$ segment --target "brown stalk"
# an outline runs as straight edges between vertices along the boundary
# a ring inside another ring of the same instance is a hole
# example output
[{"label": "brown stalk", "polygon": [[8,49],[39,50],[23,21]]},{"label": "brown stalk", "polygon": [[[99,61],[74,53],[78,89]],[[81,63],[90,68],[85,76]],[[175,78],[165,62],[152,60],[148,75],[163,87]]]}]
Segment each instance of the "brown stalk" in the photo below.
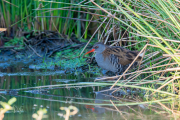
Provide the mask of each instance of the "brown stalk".
[{"label": "brown stalk", "polygon": [[98,27],[89,40],[81,52],[79,56],[81,56],[84,51],[88,45],[91,41],[92,39],[100,28],[104,22],[105,21],[106,21],[108,17],[107,16],[104,20]]},{"label": "brown stalk", "polygon": [[144,83],[133,84],[136,85],[140,85],[150,83],[154,82],[158,82],[162,80],[165,80],[167,78],[164,78],[160,79],[151,81],[143,82]]},{"label": "brown stalk", "polygon": [[[169,22],[162,19],[157,19],[159,18],[151,17],[140,13],[136,13],[142,16],[144,16],[148,18],[154,19],[156,21],[160,21],[161,22],[160,25],[163,21],[163,23],[166,23],[176,28],[178,27],[174,25]],[[169,19],[169,18],[168,17],[168,19]]]},{"label": "brown stalk", "polygon": [[[156,71],[142,72],[140,73],[153,73],[153,72],[157,73],[160,72],[158,73],[165,71],[174,71],[174,69],[170,69],[166,70]],[[121,88],[122,88],[122,86],[120,87],[114,91],[111,93],[113,93]],[[174,68],[179,70],[180,70],[180,68]],[[125,81],[126,80],[122,81],[121,83]],[[130,81],[126,82],[125,84],[129,82]],[[131,82],[133,80],[132,78]],[[118,81],[114,82],[117,83],[117,82]],[[121,77],[122,77],[122,76],[121,75]],[[119,79],[118,78],[118,80],[119,80]]]},{"label": "brown stalk", "polygon": [[88,29],[89,26],[91,22],[94,17],[94,15],[93,15],[90,20],[90,21],[87,26],[83,34],[80,39],[82,39],[82,38]]},{"label": "brown stalk", "polygon": [[136,74],[132,77],[131,78],[130,80],[127,80],[129,81],[125,80],[120,83],[123,83],[125,81],[128,81],[124,83],[126,84],[132,81],[140,75],[141,75],[141,72],[140,72]]},{"label": "brown stalk", "polygon": [[[169,64],[171,62],[172,58],[171,58],[168,63]],[[161,74],[161,78],[165,73],[165,72]],[[165,69],[169,68],[168,67],[168,65],[167,65]],[[178,50],[180,46],[180,44],[177,49]]]},{"label": "brown stalk", "polygon": [[[164,87],[175,80],[180,78],[180,77],[174,77],[174,78],[163,85],[156,90],[158,90],[162,89]],[[155,90],[151,95],[155,94],[156,92]]]},{"label": "brown stalk", "polygon": [[[164,58],[161,56],[151,61],[140,66],[140,69],[144,68],[146,66],[150,65],[150,63],[159,61],[160,60]],[[144,63],[144,62],[145,61],[141,62]]]},{"label": "brown stalk", "polygon": [[[153,57],[159,54],[161,52],[158,51],[151,54],[153,55],[149,56],[151,55],[145,56],[149,58],[147,58],[141,62],[143,63],[148,60],[149,60]],[[152,62],[152,61],[151,60],[151,62]]]},{"label": "brown stalk", "polygon": [[[133,79],[132,77],[127,78],[129,79],[132,78],[132,79],[125,83],[126,84],[138,77],[141,73],[142,72],[137,71],[137,75],[134,77],[133,75]],[[148,70],[146,69],[150,69],[154,68],[152,69],[165,66],[167,65],[161,65],[159,66],[153,67],[144,69],[143,71]],[[155,73],[154,73],[146,77],[142,80],[141,81],[145,80],[145,79],[158,73],[161,73],[159,72]],[[176,64],[178,63],[174,63],[172,64]],[[125,79],[124,81],[126,81]],[[122,80],[122,82],[123,82],[123,81]]]},{"label": "brown stalk", "polygon": [[110,16],[114,18],[117,18],[114,16],[106,10],[104,9],[93,1],[94,0],[90,0],[91,2],[99,8]]},{"label": "brown stalk", "polygon": [[[124,80],[127,80],[131,78],[132,78],[138,74],[139,74],[139,71],[136,75],[136,73],[132,75],[131,75],[126,79]],[[123,82],[123,81],[122,80],[122,82]]]},{"label": "brown stalk", "polygon": [[[159,104],[167,110],[172,112],[172,113],[177,115],[180,116],[180,113],[177,113],[170,109],[166,106],[160,102],[156,102]],[[155,98],[155,100],[156,100],[156,99]],[[179,111],[178,110],[178,112],[179,112]]]},{"label": "brown stalk", "polygon": [[[137,34],[135,35],[140,36],[148,38],[153,38],[161,40],[160,39],[162,38],[152,36],[148,36]],[[173,42],[178,43],[180,43],[180,41],[176,40],[174,40],[163,38],[165,41]]]},{"label": "brown stalk", "polygon": [[156,52],[152,52],[150,53],[145,55],[146,59],[148,57],[152,57],[158,54],[159,53],[161,52],[157,51],[154,51]]},{"label": "brown stalk", "polygon": [[[153,67],[164,62],[168,60],[170,60],[170,58],[167,58],[151,66]],[[176,64],[177,64],[177,63],[176,62]]]},{"label": "brown stalk", "polygon": [[143,117],[142,113],[138,112],[134,109],[131,107],[127,105],[127,107],[133,111],[141,116],[141,120],[142,119],[142,115]]},{"label": "brown stalk", "polygon": [[[42,57],[42,56],[37,53],[31,46],[32,45],[27,45],[24,41],[24,44],[32,50],[37,56]],[[29,41],[25,38],[22,38],[26,41]]]},{"label": "brown stalk", "polygon": [[176,57],[180,57],[180,55],[173,54],[171,55],[167,54],[163,54],[163,56],[168,57],[173,57],[171,56]]},{"label": "brown stalk", "polygon": [[[148,46],[150,46],[160,48],[160,47],[156,45],[148,44]],[[180,50],[177,50],[175,49],[176,52],[180,52]],[[167,50],[171,50],[172,49],[166,48]]]},{"label": "brown stalk", "polygon": [[[76,8],[74,5],[73,7],[69,6],[71,7],[66,7],[54,9],[52,9],[41,13],[45,13],[49,11],[60,10],[69,10],[70,11],[84,13],[93,15],[105,17],[107,16],[95,13],[88,12],[75,10],[70,9],[71,8]],[[69,9],[65,9],[65,8],[69,8]],[[42,9],[45,10],[47,9]],[[40,8],[39,10],[41,10]],[[82,8],[83,8],[83,7],[82,6]],[[37,9],[36,8],[36,10],[37,10]]]},{"label": "brown stalk", "polygon": [[[136,57],[126,70],[123,72],[122,76],[120,76],[118,80],[112,85],[110,89],[112,89],[116,84],[122,77],[129,69],[133,64],[139,56],[144,50],[146,50],[148,44],[146,44]],[[114,90],[113,92],[115,92]]]},{"label": "brown stalk", "polygon": [[[126,34],[128,29],[130,28],[128,27],[125,31],[121,37],[120,41],[115,42],[111,45],[117,44],[115,43],[120,42],[120,46],[122,46],[122,39],[125,35]],[[132,24],[131,22],[130,26]]]},{"label": "brown stalk", "polygon": [[125,120],[127,120],[123,115],[121,111],[116,107],[114,103],[110,100],[110,101],[116,109]]},{"label": "brown stalk", "polygon": [[[122,38],[122,40],[120,39],[114,40],[110,40],[107,42],[119,42],[121,40],[122,41],[128,41],[126,39],[131,38],[133,37],[125,37],[127,38]],[[128,40],[129,43],[130,42],[139,42],[136,40]]]},{"label": "brown stalk", "polygon": [[[143,74],[143,71],[156,68],[165,66],[167,65],[159,65],[161,66],[157,66],[148,68],[141,70],[129,73],[124,74],[126,77],[126,75],[130,75],[136,73],[142,72]],[[96,80],[94,81],[97,81],[107,79],[114,79],[122,76],[124,75],[117,75],[119,76],[107,77]],[[175,63],[171,63],[168,65],[173,65],[177,63]],[[158,73],[159,73],[163,71],[159,71]],[[153,71],[156,72],[158,71]],[[166,71],[165,70],[165,72],[166,72]],[[146,73],[147,73],[147,72],[146,71]]]},{"label": "brown stalk", "polygon": [[7,28],[0,28],[0,33],[7,30]]},{"label": "brown stalk", "polygon": [[[145,55],[145,52],[144,52],[142,57],[139,63],[138,72],[140,68],[140,66]],[[146,42],[149,43],[149,41]]]},{"label": "brown stalk", "polygon": [[105,32],[105,31],[108,27],[110,22],[111,22],[112,19],[110,17],[110,19],[106,25],[99,39],[100,42],[102,38],[102,37]]},{"label": "brown stalk", "polygon": [[154,73],[146,77],[139,82],[141,82],[150,77],[156,74],[158,74],[162,72],[157,72],[155,73]]},{"label": "brown stalk", "polygon": [[134,46],[140,43],[148,41],[146,40],[142,40],[144,41],[140,41],[136,43],[129,45],[125,46],[125,48],[132,46]]}]

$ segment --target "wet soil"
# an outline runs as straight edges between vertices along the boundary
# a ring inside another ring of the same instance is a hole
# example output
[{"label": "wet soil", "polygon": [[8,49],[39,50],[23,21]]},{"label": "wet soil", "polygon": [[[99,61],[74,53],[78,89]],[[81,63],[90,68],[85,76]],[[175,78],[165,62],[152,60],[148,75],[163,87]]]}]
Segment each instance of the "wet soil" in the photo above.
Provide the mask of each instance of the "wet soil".
[{"label": "wet soil", "polygon": [[[66,35],[61,35],[57,32],[50,31],[36,32],[32,32],[34,31],[30,32],[22,33],[24,37],[23,40],[23,46],[19,47],[19,45],[5,46],[1,46],[0,49],[1,50],[0,55],[0,68],[4,69],[8,67],[15,67],[21,65],[30,69],[49,69],[51,70],[60,69],[67,73],[71,73],[74,71],[76,66],[76,70],[84,70],[88,69],[87,63],[85,66],[85,62],[83,65],[75,66],[71,65],[71,67],[65,67],[57,63],[63,59],[63,60],[68,62],[71,58],[65,58],[67,53],[66,50],[71,50],[68,53],[74,54],[73,51],[76,50],[83,48],[86,43],[80,42],[73,34],[69,39]],[[1,41],[3,41],[3,43],[10,41],[11,38],[4,38],[2,37]],[[61,55],[57,55],[58,51],[63,53]]]}]

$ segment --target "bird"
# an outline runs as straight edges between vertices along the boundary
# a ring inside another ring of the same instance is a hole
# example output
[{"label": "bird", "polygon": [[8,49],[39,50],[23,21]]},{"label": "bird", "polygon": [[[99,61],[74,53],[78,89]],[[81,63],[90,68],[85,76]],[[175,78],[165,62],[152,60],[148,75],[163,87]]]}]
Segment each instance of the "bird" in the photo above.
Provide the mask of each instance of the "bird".
[{"label": "bird", "polygon": [[[94,44],[91,50],[86,53],[85,54],[85,55],[91,53],[91,52],[95,52],[95,59],[99,67],[108,71],[111,71],[117,75],[118,74],[120,74],[125,71],[132,62],[136,57],[139,53],[139,51],[131,51],[125,48],[118,46],[110,46],[106,45],[101,42],[98,42]],[[143,53],[141,53],[131,67],[132,68],[133,68],[138,65],[139,62],[142,58]]]}]

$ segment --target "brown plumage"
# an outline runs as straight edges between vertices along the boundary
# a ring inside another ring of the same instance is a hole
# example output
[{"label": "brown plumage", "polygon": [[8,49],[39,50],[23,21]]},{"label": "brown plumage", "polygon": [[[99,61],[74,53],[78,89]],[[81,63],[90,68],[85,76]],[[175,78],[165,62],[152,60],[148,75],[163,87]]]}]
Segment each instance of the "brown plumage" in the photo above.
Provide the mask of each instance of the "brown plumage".
[{"label": "brown plumage", "polygon": [[[96,52],[95,57],[96,61],[101,68],[117,73],[120,73],[124,71],[135,58],[138,54],[140,52],[136,51],[131,51],[122,47],[118,46],[109,46],[102,44],[104,43],[99,42],[97,43],[96,43],[90,51],[85,54],[87,54],[91,52]],[[142,54],[141,54],[134,63],[131,68],[137,65],[138,63],[138,61],[140,61],[142,57]]]},{"label": "brown plumage", "polygon": [[[127,65],[131,63],[135,58],[137,56],[139,52],[137,51],[131,51],[122,47],[118,46],[107,46],[106,48],[102,53],[104,57],[104,59],[109,56],[113,54],[114,55],[118,58],[116,59],[119,59],[119,62],[118,63],[123,65]],[[140,61],[141,59],[141,57],[139,56],[136,61]]]}]

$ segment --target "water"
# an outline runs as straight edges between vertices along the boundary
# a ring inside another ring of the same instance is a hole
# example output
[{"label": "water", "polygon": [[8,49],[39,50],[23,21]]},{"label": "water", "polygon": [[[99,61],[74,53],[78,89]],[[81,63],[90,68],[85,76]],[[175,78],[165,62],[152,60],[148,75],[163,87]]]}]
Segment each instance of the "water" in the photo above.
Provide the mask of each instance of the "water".
[{"label": "water", "polygon": [[[80,75],[73,75],[75,74],[67,75],[63,71],[57,70],[49,71],[51,70],[34,70],[21,67],[9,67],[6,69],[1,69],[0,78],[0,97],[1,101],[7,102],[10,98],[16,97],[17,101],[12,105],[13,110],[6,112],[3,120],[10,120],[14,119],[21,120],[32,120],[32,115],[37,112],[40,108],[46,108],[48,117],[43,120],[64,120],[63,116],[59,116],[59,114],[65,114],[65,111],[59,109],[63,107],[75,106],[79,111],[76,115],[70,116],[69,120],[113,120],[119,120],[124,119],[131,120],[138,119],[149,120],[170,119],[171,116],[167,117],[167,114],[157,114],[157,110],[166,111],[159,105],[154,105],[158,108],[147,107],[150,105],[148,104],[122,105],[128,103],[138,103],[144,100],[131,93],[133,91],[120,92],[116,94],[112,94],[112,90],[108,90],[110,86],[94,86],[93,84],[96,76],[79,74]],[[84,83],[93,83],[91,84],[83,84]]]}]

